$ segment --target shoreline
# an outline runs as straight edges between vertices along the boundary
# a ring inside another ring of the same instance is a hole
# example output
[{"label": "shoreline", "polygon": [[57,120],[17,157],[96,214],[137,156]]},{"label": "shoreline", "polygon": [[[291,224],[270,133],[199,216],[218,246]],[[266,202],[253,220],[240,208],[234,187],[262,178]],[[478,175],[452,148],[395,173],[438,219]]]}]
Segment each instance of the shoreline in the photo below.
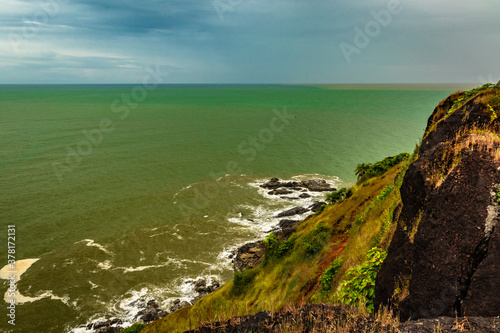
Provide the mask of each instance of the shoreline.
[{"label": "shoreline", "polygon": [[[256,188],[259,194],[267,200],[281,200],[290,203],[289,208],[273,212],[268,218],[273,219],[273,223],[258,238],[244,242],[220,253],[218,258],[227,262],[234,271],[238,271],[258,265],[262,259],[265,252],[263,245],[263,239],[271,232],[280,233],[284,232],[288,233],[299,224],[317,211],[325,202],[319,200],[327,193],[335,190],[338,185],[344,183],[337,177],[331,177],[335,180],[329,180],[314,178],[307,178],[300,180],[304,175],[290,177],[287,181],[274,178],[248,183],[252,187]],[[118,332],[138,322],[146,324],[161,318],[186,306],[192,306],[195,302],[221,287],[225,282],[218,281],[217,276],[198,276],[194,278],[186,277],[178,289],[185,290],[182,296],[159,301],[154,298],[149,298],[145,295],[136,295],[136,299],[121,302],[129,302],[124,306],[131,308],[121,316],[114,316],[110,318],[102,316],[69,330],[73,333],[111,333]],[[258,243],[261,251],[253,251],[254,247],[248,245]],[[247,218],[248,223],[254,224],[260,222]],[[168,304],[161,309],[159,303]]]}]

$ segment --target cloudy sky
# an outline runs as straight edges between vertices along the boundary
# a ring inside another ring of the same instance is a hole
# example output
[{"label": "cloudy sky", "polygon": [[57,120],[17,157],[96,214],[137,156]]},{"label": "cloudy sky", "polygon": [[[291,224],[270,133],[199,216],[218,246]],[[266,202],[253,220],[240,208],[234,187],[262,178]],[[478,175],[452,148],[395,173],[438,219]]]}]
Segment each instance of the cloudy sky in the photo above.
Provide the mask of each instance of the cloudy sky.
[{"label": "cloudy sky", "polygon": [[165,76],[164,83],[481,83],[500,80],[500,0],[399,0],[339,0],[39,0],[2,0],[0,12],[0,83],[140,83],[148,67],[160,66]]}]

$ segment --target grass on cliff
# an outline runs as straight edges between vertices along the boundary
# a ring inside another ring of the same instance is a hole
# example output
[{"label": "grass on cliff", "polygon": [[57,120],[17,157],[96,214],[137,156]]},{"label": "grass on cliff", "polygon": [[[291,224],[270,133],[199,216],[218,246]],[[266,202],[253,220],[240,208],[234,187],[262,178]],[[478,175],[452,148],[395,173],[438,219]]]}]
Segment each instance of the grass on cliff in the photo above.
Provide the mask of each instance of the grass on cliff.
[{"label": "grass on cliff", "polygon": [[481,103],[487,107],[491,113],[490,118],[491,122],[495,121],[500,113],[500,80],[497,84],[489,83],[482,85],[484,86],[477,87],[468,91],[457,91],[446,98],[439,103],[431,116],[431,121],[423,136],[426,137],[437,127],[438,123],[442,121],[455,112],[463,107],[467,113],[468,102],[469,103],[474,100]]},{"label": "grass on cliff", "polygon": [[280,239],[273,235],[266,239],[267,250],[264,260],[258,267],[235,274],[233,281],[228,282],[218,290],[201,299],[192,306],[183,308],[147,326],[142,332],[181,332],[198,327],[202,323],[209,323],[225,321],[233,317],[265,311],[279,311],[287,304],[298,305],[311,302],[338,302],[342,282],[353,279],[352,270],[366,263],[368,251],[373,248],[387,249],[394,227],[392,223],[393,214],[400,201],[399,188],[403,174],[408,162],[404,161],[383,174],[359,183],[350,190],[351,196],[334,205],[327,205],[321,213],[306,219],[298,226],[295,233],[289,239]]}]

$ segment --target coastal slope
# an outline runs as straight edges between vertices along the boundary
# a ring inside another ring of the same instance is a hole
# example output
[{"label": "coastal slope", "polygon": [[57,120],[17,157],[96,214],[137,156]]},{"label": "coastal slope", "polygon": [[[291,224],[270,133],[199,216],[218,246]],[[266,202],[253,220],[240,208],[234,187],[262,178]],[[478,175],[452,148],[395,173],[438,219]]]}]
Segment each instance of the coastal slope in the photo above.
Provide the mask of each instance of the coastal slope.
[{"label": "coastal slope", "polygon": [[[479,318],[468,321],[469,325],[493,332],[499,315],[500,301],[496,291],[500,286],[500,235],[497,226],[500,196],[500,142],[497,113],[500,109],[500,84],[486,85],[469,91],[452,94],[438,105],[431,116],[422,142],[412,154],[402,154],[376,163],[359,165],[356,171],[358,183],[351,188],[334,192],[328,195],[329,204],[294,227],[268,236],[264,241],[265,253],[258,267],[235,271],[234,279],[192,305],[184,307],[148,325],[142,332],[182,332],[190,330],[227,332],[238,331],[235,326],[247,319],[257,324],[242,331],[266,331],[262,325],[271,325],[286,317],[289,323],[304,322],[308,312],[315,314],[314,329],[329,321],[330,328],[340,331],[394,331],[400,325],[398,314],[402,320],[445,316],[454,317],[440,321],[458,324],[461,316],[491,317],[483,321]],[[437,323],[429,321],[422,324],[405,323],[411,332],[425,331]],[[279,326],[290,332],[302,332],[305,326]],[[318,304],[344,304],[339,307]]]}]

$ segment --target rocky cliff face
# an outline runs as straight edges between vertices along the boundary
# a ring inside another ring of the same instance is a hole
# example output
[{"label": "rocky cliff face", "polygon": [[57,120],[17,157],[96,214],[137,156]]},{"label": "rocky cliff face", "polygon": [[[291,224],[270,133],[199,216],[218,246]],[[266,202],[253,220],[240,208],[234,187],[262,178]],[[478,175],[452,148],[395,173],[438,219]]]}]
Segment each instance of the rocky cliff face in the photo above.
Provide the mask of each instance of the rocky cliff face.
[{"label": "rocky cliff face", "polygon": [[469,92],[455,93],[440,103],[430,118],[416,160],[408,167],[401,189],[402,206],[399,214],[394,217],[397,227],[388,251],[388,255],[377,277],[375,305],[390,304],[399,310],[403,319],[445,316],[500,316],[500,229],[498,224],[500,209],[500,142],[499,132],[500,124],[497,114],[500,110],[500,82],[495,86],[484,86]]}]

